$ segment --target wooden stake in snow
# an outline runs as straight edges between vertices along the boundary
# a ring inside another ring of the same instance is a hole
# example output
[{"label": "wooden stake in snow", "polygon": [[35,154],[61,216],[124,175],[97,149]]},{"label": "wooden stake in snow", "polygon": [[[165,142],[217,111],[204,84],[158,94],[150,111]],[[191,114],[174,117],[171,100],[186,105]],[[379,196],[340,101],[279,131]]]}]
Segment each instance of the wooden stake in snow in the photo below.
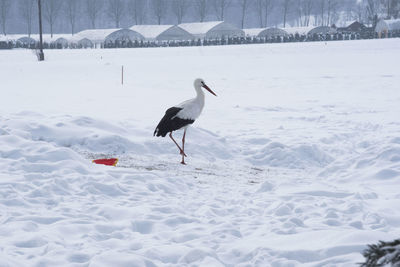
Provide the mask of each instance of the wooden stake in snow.
[{"label": "wooden stake in snow", "polygon": [[122,64],[121,75],[121,83],[123,86],[124,82],[124,67]]}]

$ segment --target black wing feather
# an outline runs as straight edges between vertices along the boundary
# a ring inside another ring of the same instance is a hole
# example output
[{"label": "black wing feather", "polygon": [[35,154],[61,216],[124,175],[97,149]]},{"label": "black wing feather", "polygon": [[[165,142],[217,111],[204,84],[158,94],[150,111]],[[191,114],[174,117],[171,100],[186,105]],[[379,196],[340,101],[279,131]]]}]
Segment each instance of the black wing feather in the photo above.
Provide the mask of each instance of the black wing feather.
[{"label": "black wing feather", "polygon": [[164,116],[159,123],[156,128],[153,135],[156,136],[160,136],[165,137],[167,133],[177,130],[194,122],[194,120],[187,119],[183,119],[176,117],[176,114],[183,108],[175,107],[171,107],[166,111]]}]

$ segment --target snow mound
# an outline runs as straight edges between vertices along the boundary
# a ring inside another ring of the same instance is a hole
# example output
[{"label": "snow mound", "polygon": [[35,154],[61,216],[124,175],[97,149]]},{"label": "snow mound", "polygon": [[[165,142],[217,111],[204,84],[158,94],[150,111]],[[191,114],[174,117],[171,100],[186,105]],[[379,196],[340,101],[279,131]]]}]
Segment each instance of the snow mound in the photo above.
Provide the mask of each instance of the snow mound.
[{"label": "snow mound", "polygon": [[291,147],[278,142],[271,142],[258,150],[254,150],[250,152],[245,152],[245,154],[250,154],[246,157],[248,161],[256,165],[262,166],[263,165],[275,167],[294,168],[306,168],[310,166],[319,167],[324,167],[331,163],[334,159],[330,155],[325,152],[316,144],[308,145],[299,145]]},{"label": "snow mound", "polygon": [[[173,142],[168,138],[153,138],[151,129],[145,130],[138,129],[130,125],[115,124],[87,117],[54,117],[50,118],[37,114],[24,113],[16,114],[12,119],[5,121],[0,137],[10,134],[15,134],[15,135],[2,138],[17,139],[8,141],[9,144],[15,143],[12,147],[23,141],[38,142],[46,143],[47,145],[56,147],[61,151],[73,153],[66,149],[69,148],[85,156],[90,155],[90,157],[97,155],[122,157],[125,155],[149,157],[156,155],[170,157],[172,154],[179,158],[179,152]],[[232,153],[225,139],[211,132],[197,128],[191,128],[187,131],[186,144],[185,149],[188,155],[195,157],[203,158],[209,161],[213,161],[219,159],[224,160],[232,158]],[[2,150],[5,158],[6,156],[20,153],[9,148]],[[174,133],[175,138],[179,143],[182,136],[182,132]],[[63,156],[54,152],[54,161],[60,161]],[[44,119],[52,122],[47,124],[41,123]],[[26,116],[32,116],[29,122],[25,121]]]}]

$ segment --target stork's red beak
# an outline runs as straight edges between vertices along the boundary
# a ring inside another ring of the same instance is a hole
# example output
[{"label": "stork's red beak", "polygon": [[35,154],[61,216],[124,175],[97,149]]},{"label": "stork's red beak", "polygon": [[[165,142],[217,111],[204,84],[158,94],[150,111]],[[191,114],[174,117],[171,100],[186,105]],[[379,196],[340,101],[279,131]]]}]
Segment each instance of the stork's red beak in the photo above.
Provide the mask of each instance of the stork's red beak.
[{"label": "stork's red beak", "polygon": [[218,96],[205,84],[203,84],[202,87],[203,87],[208,91],[215,96]]}]

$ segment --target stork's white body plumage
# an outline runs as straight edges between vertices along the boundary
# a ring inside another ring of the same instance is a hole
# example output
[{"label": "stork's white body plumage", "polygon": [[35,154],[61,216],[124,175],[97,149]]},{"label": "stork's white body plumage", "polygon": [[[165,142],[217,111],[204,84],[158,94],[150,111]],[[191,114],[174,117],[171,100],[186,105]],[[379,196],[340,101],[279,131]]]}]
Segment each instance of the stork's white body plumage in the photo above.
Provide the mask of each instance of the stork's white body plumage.
[{"label": "stork's white body plumage", "polygon": [[[184,152],[184,147],[186,131],[186,128],[196,120],[200,115],[204,107],[205,100],[205,96],[202,87],[209,91],[211,93],[216,96],[216,94],[206,85],[202,79],[196,79],[194,82],[194,86],[197,94],[195,98],[185,101],[179,104],[168,109],[154,131],[154,135],[159,136],[165,137],[168,132],[170,137],[179,149],[182,156],[182,164],[185,164],[184,159],[186,155]],[[172,131],[184,128],[184,132],[182,140],[182,149],[172,137]]]},{"label": "stork's white body plumage", "polygon": [[199,87],[198,90],[195,86],[197,92],[197,96],[194,98],[183,102],[175,107],[182,108],[177,114],[176,117],[183,119],[185,119],[196,120],[200,115],[204,107],[205,101],[205,96],[203,91]]}]

